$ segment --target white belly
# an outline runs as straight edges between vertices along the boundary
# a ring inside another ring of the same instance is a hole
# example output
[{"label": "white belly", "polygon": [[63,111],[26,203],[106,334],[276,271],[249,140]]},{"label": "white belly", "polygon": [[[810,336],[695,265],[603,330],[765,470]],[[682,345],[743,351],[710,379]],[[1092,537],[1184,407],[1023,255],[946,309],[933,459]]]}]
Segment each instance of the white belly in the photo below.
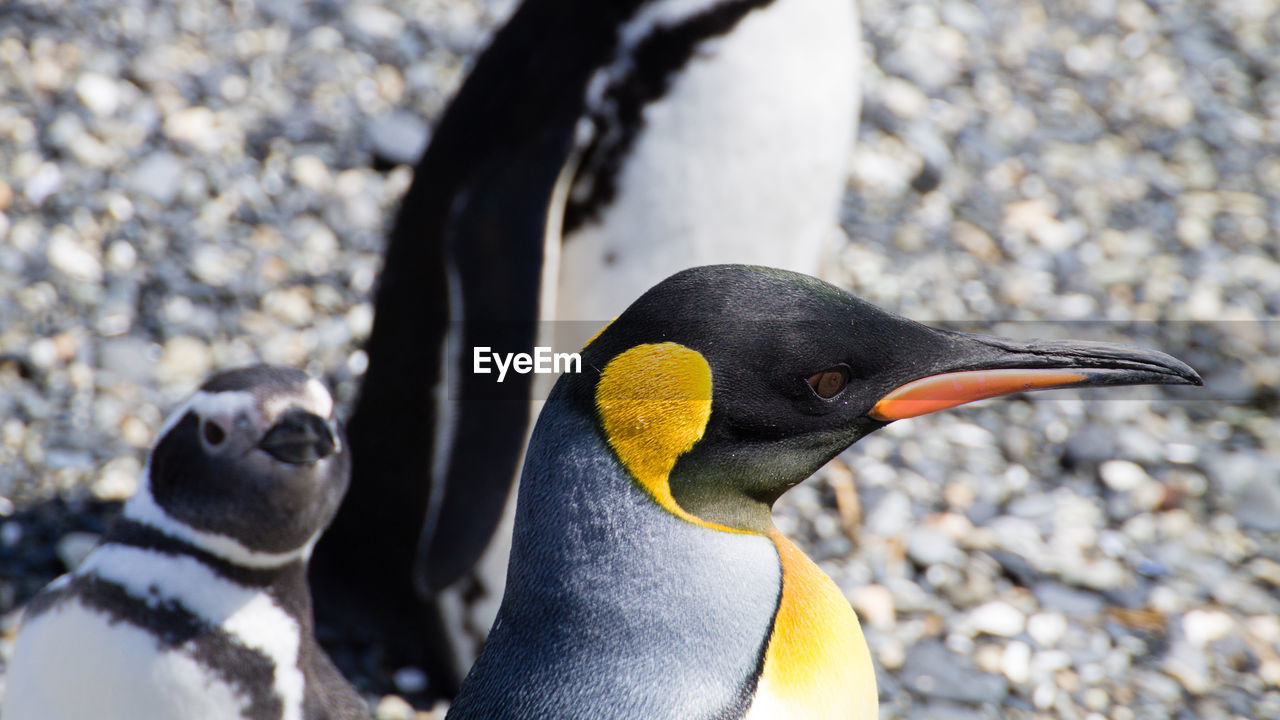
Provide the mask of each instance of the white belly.
[{"label": "white belly", "polygon": [[[86,605],[74,589],[45,612],[26,619],[20,628],[6,683],[3,720],[125,720],[234,720],[245,716],[252,701],[245,686],[200,663],[194,643],[163,647],[156,636],[123,619],[103,612],[95,605]],[[269,681],[270,691],[280,702],[280,720],[301,720],[305,680],[298,661],[301,640],[298,624],[267,592],[233,583],[193,558],[107,543],[95,550],[76,571],[76,576],[90,576],[113,584],[130,597],[189,613],[242,652],[255,653],[273,668]],[[46,591],[67,590],[71,576],[56,580]],[[220,638],[216,635],[200,639],[203,653]],[[221,656],[224,666],[235,653]],[[228,674],[247,668],[226,667]]]},{"label": "white belly", "polygon": [[608,321],[652,285],[676,271],[700,264],[735,262],[769,265],[817,275],[823,244],[835,229],[858,109],[858,24],[853,0],[777,0],[770,7],[749,13],[729,35],[706,41],[663,98],[644,109],[645,124],[619,176],[615,202],[565,240],[560,261],[556,319]]},{"label": "white belly", "polygon": [[244,717],[248,701],[238,689],[212,675],[181,648],[161,651],[156,637],[125,622],[112,623],[108,618],[71,600],[25,624],[19,636],[6,680],[3,710],[0,714],[5,720],[228,720]]}]

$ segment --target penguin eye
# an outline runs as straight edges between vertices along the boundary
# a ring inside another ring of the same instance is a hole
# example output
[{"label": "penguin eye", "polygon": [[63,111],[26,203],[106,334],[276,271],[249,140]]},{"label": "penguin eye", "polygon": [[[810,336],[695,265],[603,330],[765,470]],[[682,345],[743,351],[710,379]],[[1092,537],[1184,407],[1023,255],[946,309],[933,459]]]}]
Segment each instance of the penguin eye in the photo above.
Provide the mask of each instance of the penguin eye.
[{"label": "penguin eye", "polygon": [[226,438],[226,432],[221,426],[214,422],[210,421],[205,421],[202,430],[205,440],[212,446],[220,445]]},{"label": "penguin eye", "polygon": [[849,372],[847,368],[841,367],[833,367],[810,376],[807,381],[810,386],[819,397],[826,399],[830,399],[842,391],[849,382]]}]

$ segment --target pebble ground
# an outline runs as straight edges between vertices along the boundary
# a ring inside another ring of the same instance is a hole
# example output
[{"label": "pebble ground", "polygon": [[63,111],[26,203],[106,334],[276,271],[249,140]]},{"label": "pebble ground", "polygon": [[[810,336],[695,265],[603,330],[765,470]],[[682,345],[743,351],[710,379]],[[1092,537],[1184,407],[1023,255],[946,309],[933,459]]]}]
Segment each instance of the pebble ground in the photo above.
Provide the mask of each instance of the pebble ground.
[{"label": "pebble ground", "polygon": [[[879,304],[922,321],[1023,337],[1068,335],[1126,340],[1176,353],[1206,376],[1205,390],[1126,389],[1003,400],[897,424],[863,441],[783,501],[777,522],[825,566],[859,611],[881,673],[882,718],[1267,719],[1280,717],[1280,191],[1280,7],[1276,0],[912,0],[863,0],[865,104],[840,242],[827,276]],[[7,653],[19,603],[86,552],[120,501],[134,491],[145,450],[167,411],[210,370],[260,360],[301,366],[325,378],[348,404],[359,382],[382,240],[418,147],[511,0],[365,0],[355,3],[272,0],[9,0],[0,7],[0,601]],[[382,720],[429,717],[399,698],[421,679],[410,670],[389,678],[355,675]]]}]

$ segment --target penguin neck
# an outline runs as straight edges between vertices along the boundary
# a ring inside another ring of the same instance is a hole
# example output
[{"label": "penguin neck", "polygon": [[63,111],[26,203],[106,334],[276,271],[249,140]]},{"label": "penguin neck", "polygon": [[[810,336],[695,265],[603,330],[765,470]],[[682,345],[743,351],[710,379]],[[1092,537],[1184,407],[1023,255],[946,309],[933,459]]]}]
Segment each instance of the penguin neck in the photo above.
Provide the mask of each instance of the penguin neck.
[{"label": "penguin neck", "polygon": [[763,500],[750,497],[737,491],[724,489],[729,484],[707,483],[686,484],[671,480],[672,495],[680,507],[690,515],[712,524],[733,530],[771,536],[776,530],[772,518],[772,500]]},{"label": "penguin neck", "polygon": [[271,552],[253,549],[239,538],[199,528],[176,518],[156,501],[151,492],[150,485],[151,467],[144,470],[144,486],[125,505],[122,518],[148,527],[223,560],[230,564],[254,569],[271,570],[297,562],[306,563],[321,533],[318,529],[302,546],[281,552]]},{"label": "penguin neck", "polygon": [[[719,531],[682,518],[658,503],[612,452],[589,401],[572,403],[563,378],[547,401],[531,439],[520,486],[507,586],[498,617],[470,678],[517,692],[533,683],[561,684],[564,690],[540,694],[528,715],[543,717],[615,717],[613,687],[635,687],[634,707],[645,707],[653,717],[739,717],[751,699],[781,591],[782,569],[777,549],[769,537],[753,533]],[[505,704],[519,700],[501,693],[469,693],[465,707],[457,706],[458,717],[495,717],[511,711]],[[671,668],[663,684],[634,686],[638,667]]]},{"label": "penguin neck", "polygon": [[721,543],[759,549],[776,567],[776,557],[767,534],[773,530],[767,503],[749,507],[734,521],[742,527],[718,524],[675,506],[669,494],[661,500],[616,457],[589,404],[561,383],[550,397],[531,438],[519,492],[510,583],[520,571],[522,555],[575,555],[582,553],[595,557],[616,550],[632,556],[650,552],[660,554],[686,550],[638,539],[638,535],[677,532],[695,542]]},{"label": "penguin neck", "polygon": [[270,596],[305,627],[310,627],[312,620],[311,600],[306,579],[306,561],[298,558],[271,567],[254,567],[238,564],[145,522],[126,517],[121,518],[104,537],[103,544],[137,549],[166,556],[191,558],[220,577],[245,588],[264,592]]}]

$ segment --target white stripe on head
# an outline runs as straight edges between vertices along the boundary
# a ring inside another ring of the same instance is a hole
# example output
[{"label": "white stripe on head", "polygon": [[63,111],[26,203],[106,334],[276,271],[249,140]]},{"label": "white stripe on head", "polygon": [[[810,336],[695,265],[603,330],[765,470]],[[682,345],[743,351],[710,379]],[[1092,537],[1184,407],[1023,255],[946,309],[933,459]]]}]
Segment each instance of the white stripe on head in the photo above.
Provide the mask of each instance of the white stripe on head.
[{"label": "white stripe on head", "polygon": [[146,549],[107,544],[94,551],[78,571],[78,575],[92,575],[121,585],[135,598],[151,602],[172,600],[211,625],[221,628],[246,647],[265,655],[274,665],[273,687],[284,703],[282,720],[301,720],[305,680],[298,663],[301,641],[301,629],[296,619],[276,604],[268,593],[240,585],[218,575],[205,565],[191,557],[175,556]]},{"label": "white stripe on head", "polygon": [[[151,487],[151,465],[149,461],[144,468],[139,490],[125,505],[123,512],[125,518],[147,525],[239,566],[264,569],[279,567],[295,561],[308,559],[320,535],[319,530],[303,547],[283,553],[271,553],[250,549],[232,537],[197,529],[172,517],[155,502]],[[282,406],[264,409],[270,417],[264,418],[255,396],[247,391],[197,392],[167,418],[158,435],[157,444],[189,413],[193,412],[202,418],[216,415],[234,417],[243,413],[253,421],[261,432],[291,404],[311,405],[305,409],[313,411],[324,410],[323,418],[332,412],[333,402],[323,385],[311,378],[306,386],[306,397],[280,395]]]},{"label": "white stripe on head", "polygon": [[244,391],[211,393],[202,391],[197,391],[168,416],[156,435],[157,442],[168,434],[188,413],[193,411],[202,417],[213,414],[232,414],[240,408],[247,408],[256,412],[256,402],[252,394]]},{"label": "white stripe on head", "polygon": [[263,402],[263,409],[266,420],[270,423],[275,423],[290,407],[297,407],[325,419],[331,419],[334,408],[334,403],[330,394],[323,384],[315,378],[308,378],[300,393],[278,394],[265,398]]},{"label": "white stripe on head", "polygon": [[329,419],[333,416],[334,402],[327,388],[316,377],[308,378],[304,392],[312,404],[311,411],[322,418]]}]

